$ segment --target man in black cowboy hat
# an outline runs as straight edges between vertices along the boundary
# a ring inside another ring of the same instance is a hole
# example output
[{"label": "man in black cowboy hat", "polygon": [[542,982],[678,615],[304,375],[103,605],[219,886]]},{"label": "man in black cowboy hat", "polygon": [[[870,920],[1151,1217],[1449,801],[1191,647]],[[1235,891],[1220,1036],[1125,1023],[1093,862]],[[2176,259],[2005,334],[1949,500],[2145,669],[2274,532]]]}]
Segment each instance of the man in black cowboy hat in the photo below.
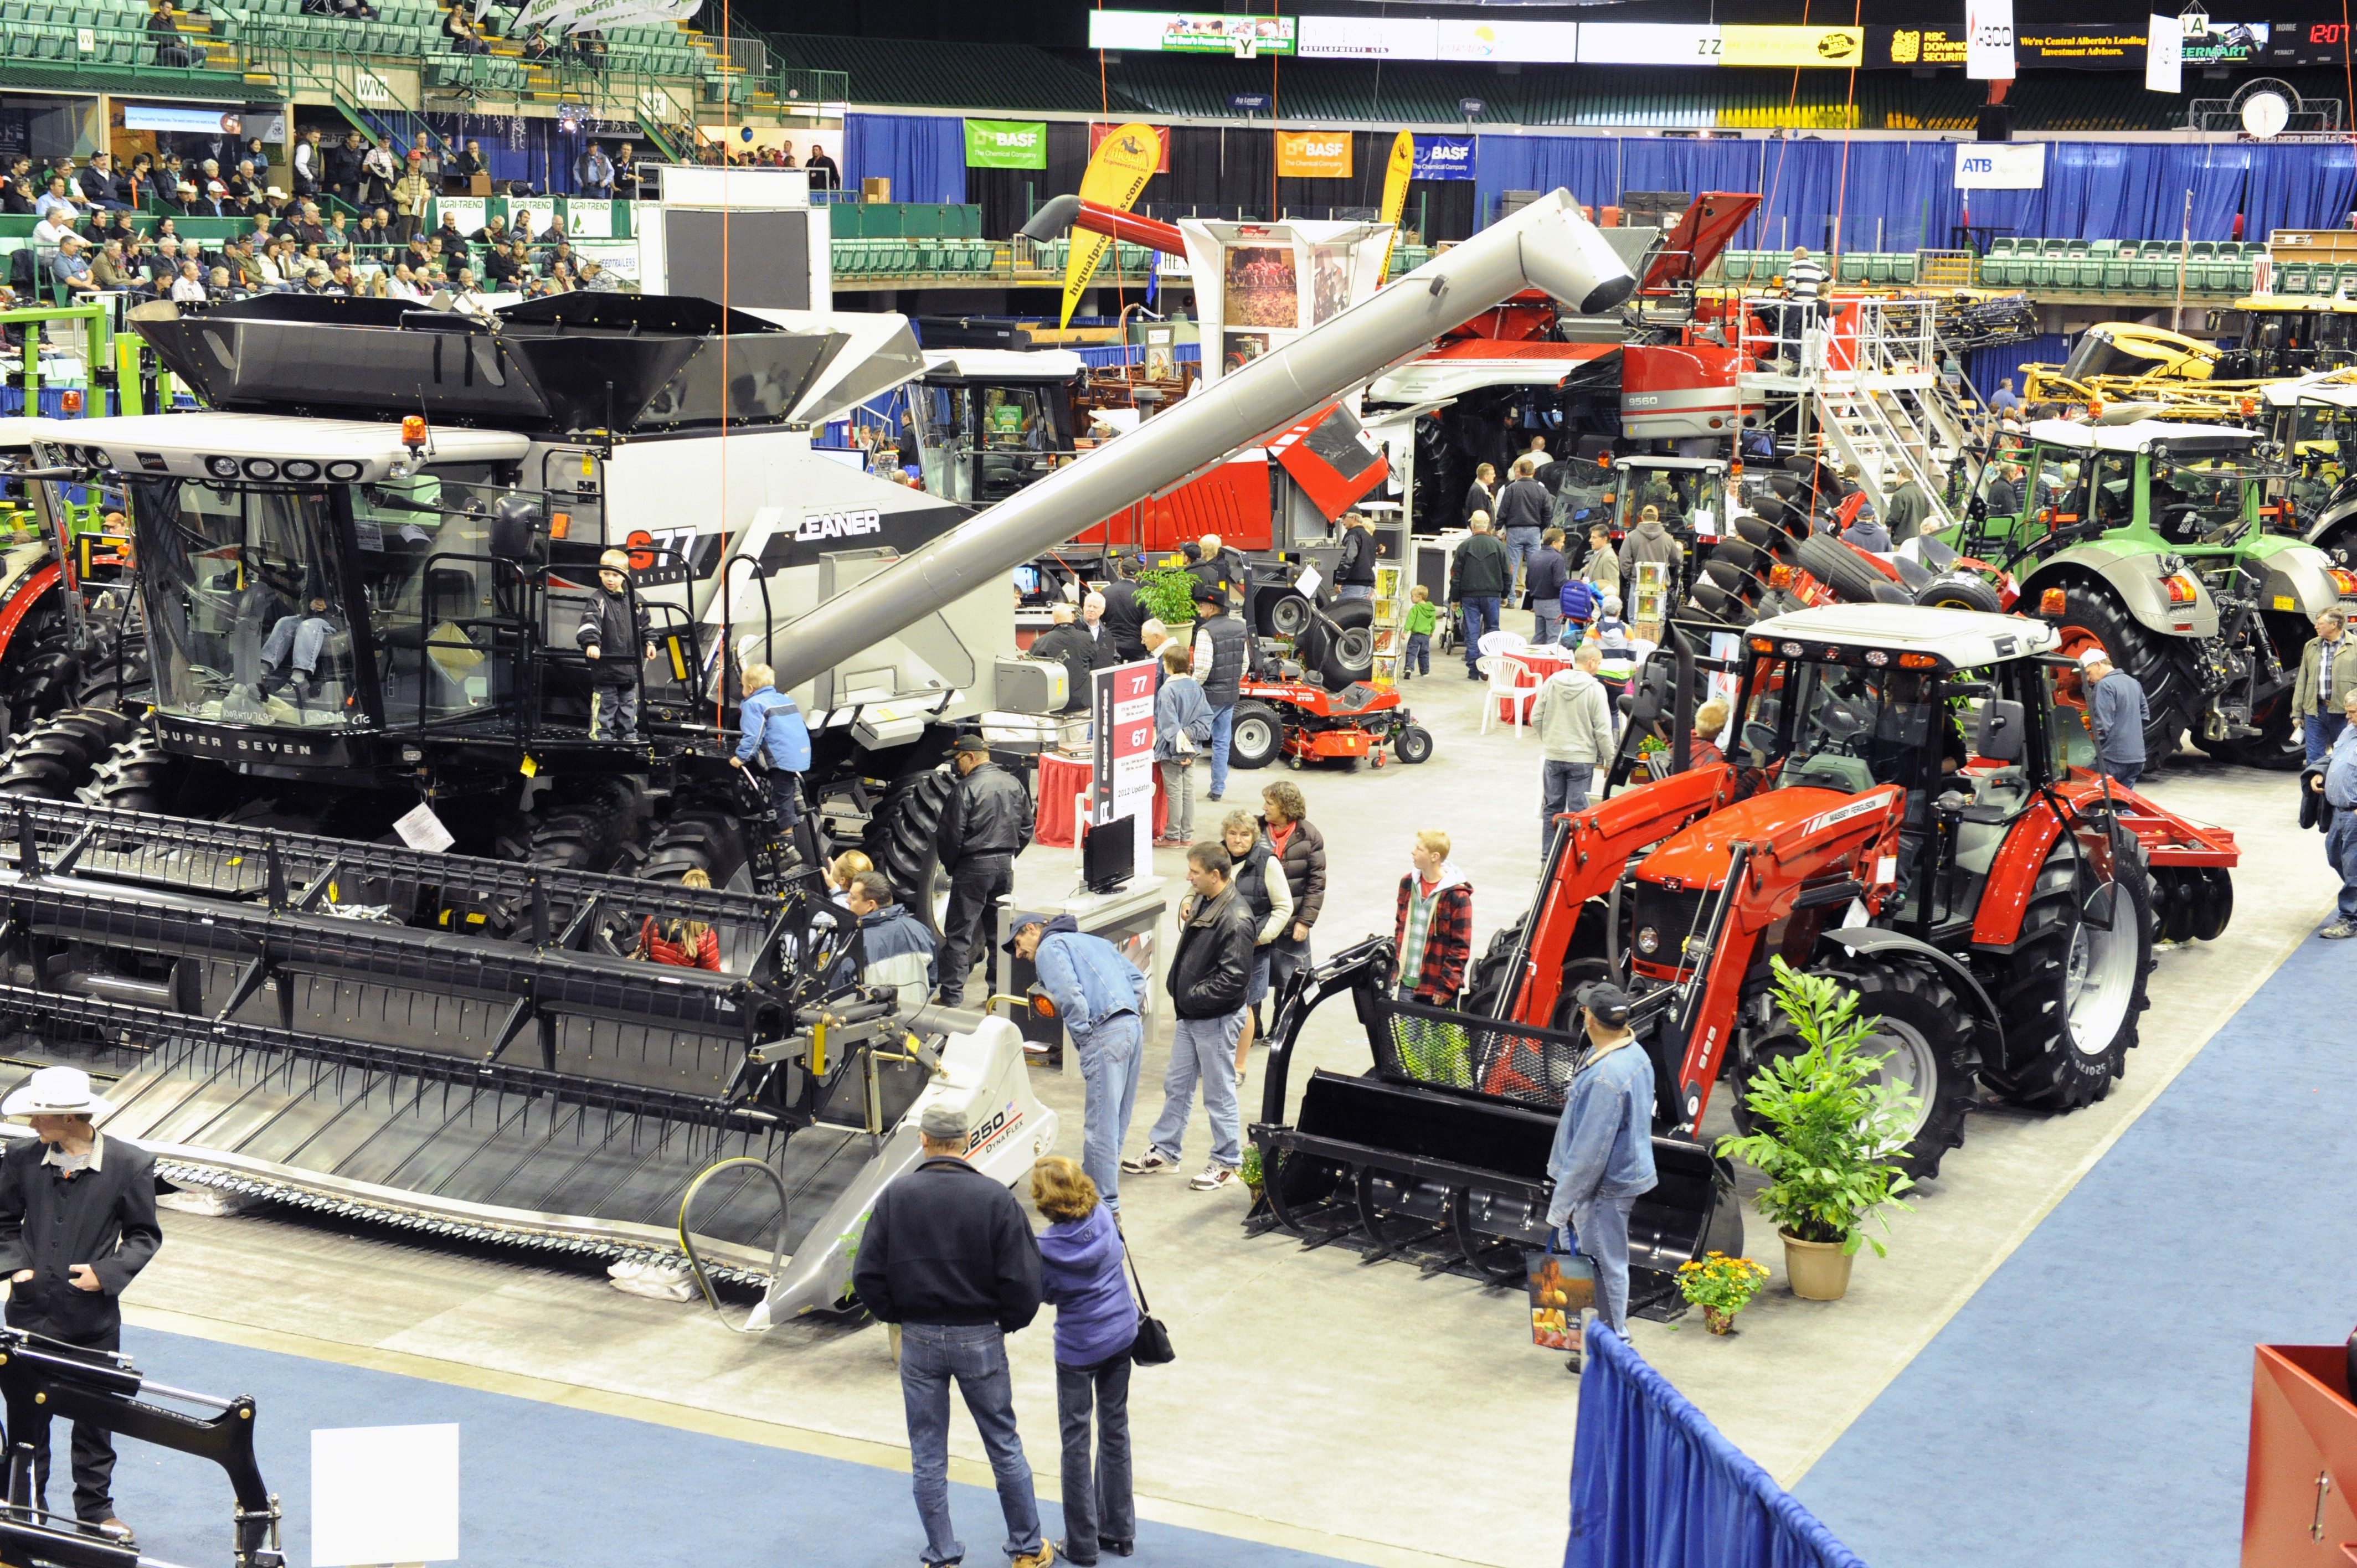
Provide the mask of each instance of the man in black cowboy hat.
[{"label": "man in black cowboy hat", "polygon": [[952,765],[958,779],[943,804],[937,832],[937,851],[951,883],[939,953],[940,1002],[961,1005],[984,924],[999,901],[1012,892],[1014,859],[1032,839],[1034,810],[1023,782],[991,760],[988,746],[979,736],[961,737],[952,747]]},{"label": "man in black cowboy hat", "polygon": [[[1575,995],[1588,1046],[1582,1051],[1562,1112],[1547,1168],[1555,1186],[1548,1209],[1548,1223],[1559,1229],[1568,1225],[1578,1250],[1596,1268],[1596,1317],[1615,1333],[1624,1335],[1629,1278],[1629,1223],[1635,1197],[1658,1185],[1650,1139],[1655,1092],[1653,1065],[1631,1027],[1632,1001],[1620,986],[1600,981],[1582,987]],[[1581,1366],[1583,1346],[1572,1354],[1571,1369]]]},{"label": "man in black cowboy hat", "polygon": [[[120,1349],[122,1319],[118,1297],[160,1247],[152,1156],[134,1144],[104,1138],[91,1120],[113,1110],[79,1068],[54,1066],[39,1069],[0,1105],[0,1116],[28,1119],[36,1137],[15,1142],[0,1160],[0,1275],[10,1282],[5,1320],[13,1326],[87,1349],[111,1352]],[[75,1515],[84,1525],[118,1542],[130,1542],[133,1531],[116,1514],[110,1488],[115,1456],[108,1433],[86,1421],[75,1421],[70,1440]],[[31,1444],[36,1452],[35,1502],[45,1508],[49,1459],[46,1412],[25,1425],[12,1411],[12,1441]]]}]

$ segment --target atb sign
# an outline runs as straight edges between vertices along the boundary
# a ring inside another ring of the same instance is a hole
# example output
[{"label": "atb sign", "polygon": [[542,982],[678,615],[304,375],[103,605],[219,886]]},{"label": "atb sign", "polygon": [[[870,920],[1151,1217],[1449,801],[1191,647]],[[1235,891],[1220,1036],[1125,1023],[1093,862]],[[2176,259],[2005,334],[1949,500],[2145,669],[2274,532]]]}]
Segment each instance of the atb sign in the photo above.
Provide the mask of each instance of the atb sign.
[{"label": "atb sign", "polygon": [[2033,190],[2042,188],[2046,146],[2042,142],[2022,143],[1962,143],[1955,145],[1954,188],[1960,190],[1985,189]]}]

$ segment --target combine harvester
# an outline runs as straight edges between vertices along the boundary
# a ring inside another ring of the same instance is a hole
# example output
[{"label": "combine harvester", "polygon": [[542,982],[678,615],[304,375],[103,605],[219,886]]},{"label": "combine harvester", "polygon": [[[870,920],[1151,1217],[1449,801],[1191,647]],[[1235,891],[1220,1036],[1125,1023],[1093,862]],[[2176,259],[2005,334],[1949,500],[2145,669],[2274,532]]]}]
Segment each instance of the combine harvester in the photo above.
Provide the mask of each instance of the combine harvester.
[{"label": "combine harvester", "polygon": [[[1637,1266],[1665,1276],[1704,1251],[1741,1249],[1729,1169],[1707,1153],[1702,1123],[1722,1072],[1740,1090],[1763,1062],[1802,1048],[1771,1001],[1771,956],[1856,990],[1889,1053],[1881,1073],[1920,1098],[1901,1163],[1927,1179],[1961,1139],[1975,1079],[2020,1105],[2070,1111],[2107,1095],[2136,1041],[2153,943],[2175,906],[2191,908],[2189,935],[2214,939],[2231,918],[2235,841],[2085,771],[2056,701],[2059,633],[2041,622],[1967,610],[1865,603],[1801,610],[1753,623],[1732,660],[1697,660],[1674,626],[1674,655],[1648,663],[1602,802],[1559,821],[1531,910],[1501,931],[1474,969],[1465,1012],[1426,1008],[1386,995],[1391,944],[1372,941],[1322,966],[1283,1000],[1255,1143],[1264,1153],[1268,1205],[1280,1224],[1318,1240],[1361,1231],[1382,1255],[1432,1242],[1501,1283],[1521,1278],[1523,1249],[1543,1244],[1552,1125],[1581,1049],[1571,997],[1581,983],[1609,978],[1631,989],[1660,1088],[1653,1152],[1662,1180],[1631,1217]],[[1287,1066],[1311,1009],[1351,991],[1376,1065],[1370,1075],[1314,1071],[1286,1122]],[[1697,678],[1706,669],[1736,684],[1727,762],[1686,766]],[[1641,742],[1670,720],[1661,775],[1625,790]]]},{"label": "combine harvester", "polygon": [[[810,456],[806,423],[916,369],[899,320],[750,318],[695,300],[574,295],[467,319],[361,299],[281,299],[142,315],[139,327],[215,406],[205,413],[90,422],[47,455],[119,481],[129,494],[155,660],[156,718],[98,768],[91,802],[0,801],[0,897],[7,900],[5,1011],[20,1060],[77,1059],[116,1077],[117,1131],[152,1145],[175,1178],[466,1236],[675,1262],[691,1219],[719,1272],[771,1287],[759,1322],[840,1305],[865,1206],[909,1154],[909,1111],[931,1094],[974,1107],[978,1155],[1011,1182],[1055,1134],[1028,1089],[1012,1024],[898,1005],[837,982],[840,940],[809,869],[828,844],[806,812],[797,845],[773,844],[726,760],[740,664],[766,660],[813,722],[813,792],[829,821],[858,820],[903,887],[925,894],[949,735],[1006,706],[1059,707],[1062,685],[1039,666],[994,656],[1011,642],[1011,568],[1409,358],[1468,316],[1534,285],[1590,313],[1617,307],[1635,281],[1558,191],[1114,443],[974,517]],[[662,656],[648,671],[646,739],[626,744],[587,735],[572,635],[587,569],[612,544],[634,550]],[[626,956],[649,918],[702,921],[720,936],[722,972],[652,966]],[[313,680],[280,683],[266,634],[299,605],[322,622]],[[407,848],[385,831],[443,819],[453,844]],[[677,886],[689,866],[714,872],[710,892]],[[709,1201],[682,1215],[700,1173]]]}]

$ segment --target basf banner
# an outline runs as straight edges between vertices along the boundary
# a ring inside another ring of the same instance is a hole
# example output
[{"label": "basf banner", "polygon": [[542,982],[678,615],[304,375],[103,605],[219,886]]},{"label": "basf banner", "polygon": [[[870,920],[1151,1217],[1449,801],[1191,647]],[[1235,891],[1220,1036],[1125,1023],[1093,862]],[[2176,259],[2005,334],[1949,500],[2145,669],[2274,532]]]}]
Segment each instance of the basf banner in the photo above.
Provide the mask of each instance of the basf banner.
[{"label": "basf banner", "polygon": [[1047,125],[1044,122],[1016,122],[968,119],[963,122],[965,135],[965,165],[969,167],[1045,170]]},{"label": "basf banner", "polygon": [[2003,143],[1975,143],[1956,144],[1953,185],[1958,189],[2005,189],[2031,190],[2042,188],[2046,145],[2041,142]]},{"label": "basf banner", "polygon": [[1412,178],[1421,180],[1470,180],[1474,178],[1474,138],[1433,134],[1420,134],[1415,137]]},{"label": "basf banner", "polygon": [[1280,134],[1277,151],[1277,174],[1284,177],[1349,177],[1352,172],[1351,160],[1352,141],[1351,132],[1339,130],[1286,132]]}]

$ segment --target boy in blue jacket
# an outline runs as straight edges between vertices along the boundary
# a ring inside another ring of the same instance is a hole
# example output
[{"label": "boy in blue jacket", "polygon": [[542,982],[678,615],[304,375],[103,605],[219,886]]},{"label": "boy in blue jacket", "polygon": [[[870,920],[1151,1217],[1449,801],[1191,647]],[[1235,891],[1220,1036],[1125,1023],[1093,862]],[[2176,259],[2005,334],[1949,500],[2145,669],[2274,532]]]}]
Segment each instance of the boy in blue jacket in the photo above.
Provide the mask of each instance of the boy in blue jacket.
[{"label": "boy in blue jacket", "polygon": [[797,805],[801,776],[811,765],[811,742],[806,725],[791,697],[776,689],[774,670],[764,662],[745,665],[741,674],[740,741],[730,765],[744,770],[758,760],[767,768],[780,839],[790,841],[798,818]]}]

